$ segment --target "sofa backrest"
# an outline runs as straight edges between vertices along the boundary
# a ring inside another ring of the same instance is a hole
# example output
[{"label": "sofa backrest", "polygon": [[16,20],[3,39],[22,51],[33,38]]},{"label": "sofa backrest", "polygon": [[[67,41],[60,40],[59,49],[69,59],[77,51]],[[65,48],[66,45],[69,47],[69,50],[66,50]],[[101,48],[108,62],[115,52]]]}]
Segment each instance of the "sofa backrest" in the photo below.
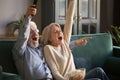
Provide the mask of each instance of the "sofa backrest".
[{"label": "sofa backrest", "polygon": [[[74,58],[75,63],[77,68],[85,67],[88,70],[95,67],[100,66],[102,66],[107,58],[112,55],[112,49],[113,51],[112,44],[112,39],[110,34],[106,33],[101,33],[97,34],[84,34],[76,35],[72,35],[71,40],[71,41],[74,40],[79,39],[83,37],[89,37],[89,36],[93,38],[90,40],[88,40],[88,42],[86,46],[81,46],[77,47],[72,50]],[[12,55],[12,50],[13,46],[16,41],[14,40],[0,40],[0,66],[2,66],[3,71],[6,72],[17,73],[17,70],[14,64],[13,58]]]},{"label": "sofa backrest", "polygon": [[88,41],[88,42],[86,46],[83,46],[75,47],[72,51],[73,54],[76,67],[79,68],[83,67],[87,69],[87,71],[91,69],[92,68],[96,67],[100,67],[103,66],[103,65],[107,58],[111,56],[112,54],[113,47],[112,46],[112,39],[110,34],[108,33],[99,33],[97,34],[84,34],[76,35],[72,35],[71,40],[71,41],[74,40],[79,39],[83,37],[89,37],[89,36],[93,38],[89,40]]},{"label": "sofa backrest", "polygon": [[12,55],[12,49],[15,42],[15,40],[0,40],[0,66],[2,66],[3,71],[6,72],[17,73],[16,67],[15,67]]}]

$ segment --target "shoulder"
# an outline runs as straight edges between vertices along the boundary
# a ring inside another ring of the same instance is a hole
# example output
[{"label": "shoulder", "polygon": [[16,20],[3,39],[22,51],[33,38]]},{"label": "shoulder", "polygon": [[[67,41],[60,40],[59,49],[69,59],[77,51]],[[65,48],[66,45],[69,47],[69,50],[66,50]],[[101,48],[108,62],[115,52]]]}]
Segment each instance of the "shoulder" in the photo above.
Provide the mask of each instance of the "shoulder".
[{"label": "shoulder", "polygon": [[44,48],[51,48],[53,46],[49,45],[45,45]]},{"label": "shoulder", "polygon": [[50,56],[52,53],[53,49],[51,45],[47,45],[45,47],[44,45],[44,50],[43,50],[45,58],[47,56]]},{"label": "shoulder", "polygon": [[49,51],[50,51],[54,48],[50,45],[45,45],[44,48],[44,52]]}]

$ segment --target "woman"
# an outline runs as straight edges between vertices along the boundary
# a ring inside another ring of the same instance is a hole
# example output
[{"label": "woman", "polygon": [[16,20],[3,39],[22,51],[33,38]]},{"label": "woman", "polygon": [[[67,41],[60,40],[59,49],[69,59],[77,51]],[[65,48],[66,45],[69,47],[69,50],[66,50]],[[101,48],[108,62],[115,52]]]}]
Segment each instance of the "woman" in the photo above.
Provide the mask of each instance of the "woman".
[{"label": "woman", "polygon": [[[74,61],[73,60],[73,56],[69,47],[69,43],[71,35],[72,27],[73,18],[75,5],[75,0],[69,0],[69,6],[67,14],[66,21],[64,29],[64,35],[59,24],[55,23],[51,23],[51,24],[44,28],[42,35],[43,37],[42,36],[44,43],[44,55],[47,63],[52,73],[54,78],[56,79],[54,80],[83,80],[85,76],[85,70],[79,69],[78,71],[75,67]],[[83,38],[79,40],[77,40],[75,41],[75,45],[84,45],[88,42],[86,41],[90,38]],[[98,80],[97,77],[88,75],[88,78],[93,78],[90,80],[93,80],[94,77]],[[105,80],[109,80],[107,79],[105,78]],[[102,76],[104,76],[103,74]],[[74,75],[75,74],[77,75]]]},{"label": "woman", "polygon": [[[69,30],[64,30],[69,32],[66,32],[67,34],[65,34],[65,36],[63,36],[63,34],[61,28],[60,28],[59,24],[54,24],[53,22],[52,24],[49,25],[48,27],[47,27],[43,30],[43,34],[42,35],[43,35],[43,41],[44,41],[44,45],[49,44],[53,45],[53,47],[51,46],[51,48],[46,46],[44,47],[44,53],[46,53],[44,54],[46,58],[46,60],[48,64],[51,69],[53,75],[56,80],[65,80],[64,76],[67,74],[66,72],[68,72],[69,70],[75,70],[74,62],[73,62],[73,58],[72,55],[70,54],[69,53],[71,53],[70,49],[67,47],[67,48],[64,48],[65,46],[69,46],[66,44],[69,43],[69,40],[71,36],[70,35],[71,35],[71,29],[72,27],[71,26],[72,26],[72,21],[74,20],[72,19],[74,14],[74,10],[76,10],[74,9],[75,8],[75,0],[69,0],[69,8],[68,8],[68,12],[67,13],[69,13],[69,14],[67,14],[67,17],[66,18],[68,19],[66,20],[67,25],[64,26],[69,26]],[[65,46],[64,45],[62,46],[62,44],[64,44],[64,41],[63,38],[66,39],[65,42],[66,43]],[[55,56],[54,56],[54,53],[55,51],[57,51]],[[49,56],[51,57],[47,57],[48,56],[47,53],[50,54]],[[48,50],[53,50],[54,52],[52,52]],[[66,55],[66,53],[65,52],[68,52],[68,54]],[[50,60],[50,63],[48,62]],[[56,50],[54,51],[54,49]],[[63,49],[65,49],[64,51]],[[52,55],[51,53],[53,53]],[[62,55],[61,53],[63,53]],[[67,55],[68,57],[66,57]],[[64,37],[67,37],[67,38]],[[60,56],[59,53],[60,53]],[[59,67],[59,70],[58,70]],[[67,21],[69,21],[67,22]],[[70,23],[68,24],[68,23]],[[56,26],[58,26],[56,27]],[[61,51],[63,51],[61,52]],[[61,63],[59,64],[59,63]],[[69,67],[67,68],[67,67]],[[66,28],[67,29],[67,28]],[[70,33],[70,34],[69,33]],[[61,47],[62,46],[62,47]],[[52,48],[52,49],[51,48]],[[58,54],[57,54],[58,53]],[[58,56],[57,56],[58,55]],[[65,57],[66,57],[66,58]],[[70,58],[69,58],[70,57]],[[51,65],[52,64],[52,65]]]},{"label": "woman", "polygon": [[[69,45],[66,41],[65,39],[64,41],[64,36],[61,29],[59,24],[53,23],[50,24],[50,25],[45,28],[42,35],[43,35],[44,44],[47,45],[44,48],[44,55],[48,64],[48,65],[50,68],[55,79],[58,80],[65,80],[65,77],[64,76],[68,74],[70,70],[71,71],[75,71],[76,70],[75,67],[72,54],[71,53],[71,49],[70,51]],[[82,80],[84,76],[85,75],[81,75]]]}]

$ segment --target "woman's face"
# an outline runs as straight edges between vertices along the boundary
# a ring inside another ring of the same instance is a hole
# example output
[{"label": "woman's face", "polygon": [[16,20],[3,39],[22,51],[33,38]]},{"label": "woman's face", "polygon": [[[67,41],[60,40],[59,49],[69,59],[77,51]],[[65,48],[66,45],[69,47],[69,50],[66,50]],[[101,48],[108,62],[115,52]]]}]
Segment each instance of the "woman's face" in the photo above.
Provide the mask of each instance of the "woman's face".
[{"label": "woman's face", "polygon": [[56,25],[53,25],[50,29],[50,41],[51,45],[56,46],[58,46],[62,44],[64,36],[63,37],[63,33],[61,29],[61,28]]}]

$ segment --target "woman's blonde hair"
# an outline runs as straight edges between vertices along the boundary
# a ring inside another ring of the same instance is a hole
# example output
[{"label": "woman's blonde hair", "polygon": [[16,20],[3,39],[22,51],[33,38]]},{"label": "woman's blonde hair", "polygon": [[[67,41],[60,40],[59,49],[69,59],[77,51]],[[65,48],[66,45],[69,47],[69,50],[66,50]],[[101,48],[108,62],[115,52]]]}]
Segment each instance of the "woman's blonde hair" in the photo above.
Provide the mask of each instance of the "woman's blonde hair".
[{"label": "woman's blonde hair", "polygon": [[57,23],[52,23],[50,24],[43,29],[42,36],[42,40],[44,45],[50,44],[49,37],[50,39],[51,34],[51,30],[52,26],[59,26],[57,27],[61,28],[59,24]]}]

